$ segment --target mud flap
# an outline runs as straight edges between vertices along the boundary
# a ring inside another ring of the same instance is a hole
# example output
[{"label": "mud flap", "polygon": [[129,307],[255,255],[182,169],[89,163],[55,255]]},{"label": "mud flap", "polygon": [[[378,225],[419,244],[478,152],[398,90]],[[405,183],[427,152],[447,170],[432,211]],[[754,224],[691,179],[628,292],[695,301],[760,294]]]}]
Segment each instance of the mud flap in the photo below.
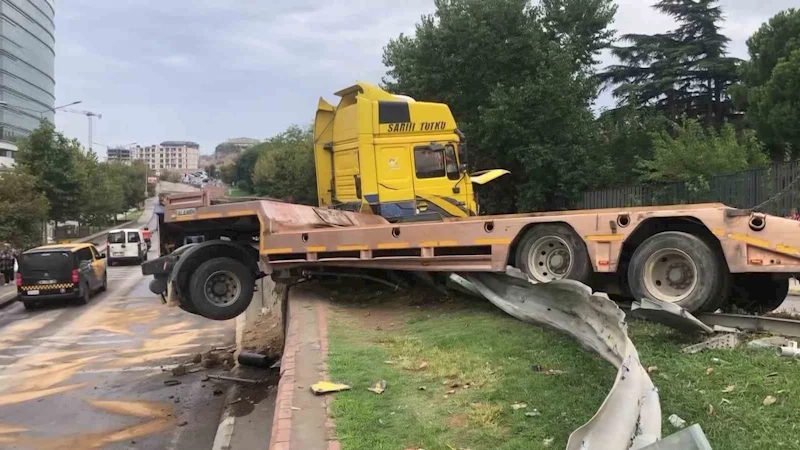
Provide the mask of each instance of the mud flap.
[{"label": "mud flap", "polygon": [[460,274],[462,278],[472,284],[473,288],[458,280],[453,280],[469,291],[477,292],[508,314],[525,322],[542,324],[573,336],[586,348],[598,354],[619,369],[614,384],[600,408],[591,420],[571,434],[566,450],[616,450],[641,449],[661,439],[661,410],[658,392],[640,361],[636,349],[627,334],[625,315],[606,294],[592,293],[589,287],[573,280],[564,280],[543,284],[534,284],[523,278],[520,272],[516,271],[517,276],[487,273]]}]

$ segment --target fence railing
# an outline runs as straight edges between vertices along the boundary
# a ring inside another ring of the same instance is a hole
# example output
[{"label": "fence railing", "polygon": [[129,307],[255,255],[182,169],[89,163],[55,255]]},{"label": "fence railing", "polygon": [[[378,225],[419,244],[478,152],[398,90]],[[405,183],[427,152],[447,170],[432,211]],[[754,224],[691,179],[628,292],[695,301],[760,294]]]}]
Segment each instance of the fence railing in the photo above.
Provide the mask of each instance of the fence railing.
[{"label": "fence railing", "polygon": [[601,208],[720,202],[730,206],[745,209],[753,208],[777,196],[774,200],[763,206],[763,211],[774,215],[787,216],[794,210],[800,208],[800,182],[792,184],[800,175],[800,160],[790,162],[773,164],[768,167],[712,177],[709,181],[707,189],[697,189],[685,182],[633,185],[584,192],[581,200],[575,204],[573,209],[590,209]]}]

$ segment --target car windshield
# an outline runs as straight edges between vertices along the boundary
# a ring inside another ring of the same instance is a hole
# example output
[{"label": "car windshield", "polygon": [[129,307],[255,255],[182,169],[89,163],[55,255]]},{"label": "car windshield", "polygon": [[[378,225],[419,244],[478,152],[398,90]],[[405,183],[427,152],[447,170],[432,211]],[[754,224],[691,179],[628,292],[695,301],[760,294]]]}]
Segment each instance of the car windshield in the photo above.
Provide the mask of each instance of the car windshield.
[{"label": "car windshield", "polygon": [[120,244],[125,243],[125,233],[123,232],[113,232],[108,234],[108,242],[112,244]]}]

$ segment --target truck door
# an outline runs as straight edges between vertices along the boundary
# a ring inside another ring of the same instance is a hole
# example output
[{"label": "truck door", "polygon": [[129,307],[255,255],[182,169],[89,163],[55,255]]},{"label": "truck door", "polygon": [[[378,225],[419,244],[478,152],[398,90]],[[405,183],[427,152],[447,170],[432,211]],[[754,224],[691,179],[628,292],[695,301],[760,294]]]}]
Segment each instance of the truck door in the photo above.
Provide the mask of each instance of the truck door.
[{"label": "truck door", "polygon": [[417,215],[439,215],[443,217],[465,217],[469,215],[466,202],[468,190],[464,185],[466,178],[460,173],[454,147],[450,145],[447,146],[435,143],[414,145],[412,151],[414,162],[414,187],[417,204]]},{"label": "truck door", "polygon": [[413,169],[408,145],[398,145],[394,146],[378,146],[376,152],[376,168],[380,209],[380,215],[388,219],[398,219],[415,215],[415,203]]}]

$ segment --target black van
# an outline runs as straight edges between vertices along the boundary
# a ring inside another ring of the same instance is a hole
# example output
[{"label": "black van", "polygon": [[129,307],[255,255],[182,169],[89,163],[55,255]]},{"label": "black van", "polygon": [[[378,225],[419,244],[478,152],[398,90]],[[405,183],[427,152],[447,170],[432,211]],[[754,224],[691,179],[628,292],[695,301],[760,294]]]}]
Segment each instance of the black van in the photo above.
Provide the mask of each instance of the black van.
[{"label": "black van", "polygon": [[82,304],[88,303],[93,292],[105,291],[107,287],[107,277],[105,256],[100,254],[92,244],[80,243],[43,246],[25,252],[19,256],[19,270],[16,275],[16,281],[19,300],[29,309],[44,301],[76,299]]}]

